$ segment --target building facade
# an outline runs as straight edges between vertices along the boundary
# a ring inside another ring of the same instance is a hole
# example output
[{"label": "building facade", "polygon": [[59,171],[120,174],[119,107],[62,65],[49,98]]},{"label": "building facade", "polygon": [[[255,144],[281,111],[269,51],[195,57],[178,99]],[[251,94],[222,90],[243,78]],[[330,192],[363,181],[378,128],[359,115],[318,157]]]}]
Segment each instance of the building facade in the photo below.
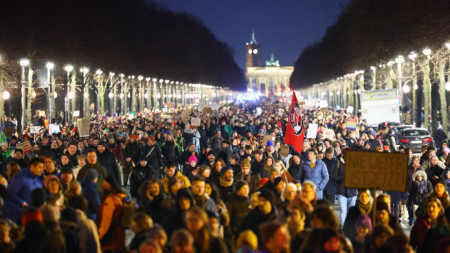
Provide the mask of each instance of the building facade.
[{"label": "building facade", "polygon": [[276,96],[281,96],[288,91],[290,78],[294,69],[294,66],[280,66],[279,61],[276,61],[272,54],[270,61],[266,61],[266,65],[262,66],[260,61],[261,49],[261,45],[256,42],[255,35],[253,32],[251,42],[246,44],[246,60],[247,58],[246,67],[246,77],[248,81],[247,88],[253,90],[254,92],[258,92],[267,97],[275,95]]}]

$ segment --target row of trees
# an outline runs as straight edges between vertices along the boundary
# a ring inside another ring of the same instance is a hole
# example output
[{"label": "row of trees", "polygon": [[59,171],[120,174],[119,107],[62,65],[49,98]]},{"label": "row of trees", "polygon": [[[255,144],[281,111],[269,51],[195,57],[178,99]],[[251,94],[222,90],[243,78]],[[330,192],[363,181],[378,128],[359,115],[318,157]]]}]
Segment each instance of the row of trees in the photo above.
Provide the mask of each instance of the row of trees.
[{"label": "row of trees", "polygon": [[52,59],[56,65],[65,66],[67,59],[71,59],[70,63],[79,66],[89,63],[92,70],[100,67],[117,72],[135,73],[167,79],[198,83],[211,83],[240,90],[245,87],[245,79],[242,71],[233,60],[232,51],[227,45],[221,42],[196,18],[185,14],[177,14],[162,8],[157,4],[143,0],[71,0],[67,1],[53,0],[34,1],[30,0],[4,0],[0,9],[0,54],[5,62],[25,57],[35,60]]}]

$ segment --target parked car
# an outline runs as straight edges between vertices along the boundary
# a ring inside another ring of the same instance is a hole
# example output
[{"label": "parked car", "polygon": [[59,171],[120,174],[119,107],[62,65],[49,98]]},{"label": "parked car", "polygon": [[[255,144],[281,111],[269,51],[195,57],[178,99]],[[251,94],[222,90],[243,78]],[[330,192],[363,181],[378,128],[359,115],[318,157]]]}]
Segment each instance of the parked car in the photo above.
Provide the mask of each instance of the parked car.
[{"label": "parked car", "polygon": [[396,128],[398,132],[398,136],[400,137],[405,129],[408,129],[413,128],[413,125],[399,125],[394,127]]},{"label": "parked car", "polygon": [[429,146],[435,147],[435,143],[433,138],[430,134],[428,130],[425,128],[417,128],[413,127],[415,128],[407,128],[403,129],[401,134],[399,138],[400,139],[400,143],[404,145],[413,149],[413,153],[420,153],[421,148],[425,143]]}]

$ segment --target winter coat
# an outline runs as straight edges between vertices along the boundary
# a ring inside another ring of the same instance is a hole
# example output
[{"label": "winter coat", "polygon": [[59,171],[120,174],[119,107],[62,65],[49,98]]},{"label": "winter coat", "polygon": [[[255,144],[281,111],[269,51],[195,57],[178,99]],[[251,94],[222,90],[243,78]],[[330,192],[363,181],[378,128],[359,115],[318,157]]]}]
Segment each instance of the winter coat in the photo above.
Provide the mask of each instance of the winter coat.
[{"label": "winter coat", "polygon": [[152,200],[149,200],[147,196],[142,196],[142,200],[139,206],[140,210],[144,212],[149,215],[152,219],[154,221],[163,221],[169,211],[171,202],[169,197],[163,193],[160,193],[159,195]]},{"label": "winter coat", "polygon": [[211,148],[213,153],[217,156],[221,149],[223,140],[225,140],[221,137],[222,138],[217,138],[215,137],[211,139]]},{"label": "winter coat", "polygon": [[352,197],[357,196],[358,193],[356,188],[345,188],[344,185],[345,168],[345,164],[343,162],[339,161],[338,160],[337,175],[337,176],[335,180],[336,186],[336,195],[340,195],[344,196],[348,198]]},{"label": "winter coat", "polygon": [[107,150],[113,154],[119,162],[122,160],[122,151],[120,146],[116,144],[112,144],[108,143],[107,146]]},{"label": "winter coat", "polygon": [[[98,224],[99,237],[102,242],[101,248],[103,251],[110,250],[121,251],[125,251],[125,229],[120,225],[122,212],[123,212],[123,203],[122,199],[127,195],[123,193],[106,193],[99,209],[98,215],[97,226]],[[113,234],[111,240],[105,242],[104,238],[108,231]]]},{"label": "winter coat", "polygon": [[311,161],[306,161],[303,165],[302,167],[300,177],[302,183],[306,180],[310,180],[314,182],[316,184],[318,191],[322,191],[325,187],[329,180],[328,170],[327,169],[325,163],[318,159],[316,159],[316,163],[314,169],[311,169],[310,162]]},{"label": "winter coat", "polygon": [[[191,186],[190,182],[187,177],[183,175],[180,171],[176,170],[174,177],[175,176],[182,180],[181,181],[183,185],[183,187],[188,188]],[[169,179],[166,174],[161,180],[161,183],[163,187],[165,193],[168,193],[169,191],[168,185]]]},{"label": "winter coat", "polygon": [[32,191],[38,188],[42,188],[43,186],[38,176],[37,176],[28,169],[30,168],[23,168],[12,180],[7,188],[8,192],[9,198],[14,204],[21,207],[24,202],[30,204],[31,196]]},{"label": "winter coat", "polygon": [[417,250],[417,252],[420,252],[421,247],[425,241],[427,233],[427,231],[431,228],[431,224],[429,222],[426,218],[418,218],[414,224],[414,225],[410,233],[410,243],[414,250],[418,249]]},{"label": "winter coat", "polygon": [[227,208],[229,213],[230,219],[230,226],[233,233],[236,237],[238,236],[239,228],[242,222],[251,210],[250,207],[250,200],[249,198],[236,195],[234,195],[230,202],[227,204]]},{"label": "winter coat", "polygon": [[301,179],[300,177],[301,173],[302,163],[301,159],[299,164],[295,164],[293,161],[291,165],[290,165],[288,170],[292,177],[297,180],[300,181]]},{"label": "winter coat", "polygon": [[78,235],[80,243],[80,253],[90,253],[92,252],[101,253],[100,242],[98,235],[98,230],[96,224],[91,220],[86,217],[83,211],[77,209],[78,223],[77,221],[78,231]]},{"label": "winter coat", "polygon": [[94,164],[91,164],[87,163],[86,165],[82,167],[78,173],[76,180],[80,182],[84,179],[86,172],[90,169],[94,169],[97,171],[98,175],[98,180],[96,184],[96,187],[98,194],[101,194],[103,191],[101,186],[104,178],[108,175],[106,169],[98,163]]},{"label": "winter coat", "polygon": [[82,192],[83,196],[88,200],[88,209],[86,213],[89,219],[95,220],[97,215],[97,213],[101,203],[100,198],[100,196],[96,188],[96,184],[86,178],[81,182]]},{"label": "winter coat", "polygon": [[156,174],[155,173],[155,178],[160,179],[160,169],[164,167],[164,163],[162,159],[161,151],[157,145],[150,146],[146,145],[143,149],[141,155],[143,158],[144,156],[147,161],[148,165],[153,168]]},{"label": "winter coat", "polygon": [[262,214],[258,207],[250,211],[246,217],[244,219],[241,224],[238,234],[243,231],[249,229],[253,231],[257,236],[259,238],[261,238],[259,231],[259,225],[267,221],[274,221],[278,219],[278,212],[275,206],[272,205],[272,209],[270,213],[268,214]]},{"label": "winter coat", "polygon": [[[324,158],[322,161],[324,162],[328,171],[329,176],[329,180],[325,187],[326,194],[332,196],[337,194],[338,171],[338,161],[335,157],[330,160]],[[339,162],[340,166],[341,162]]]},{"label": "winter coat", "polygon": [[132,159],[135,164],[138,163],[141,151],[141,149],[140,145],[136,142],[133,143],[129,142],[126,146],[122,155],[124,158],[129,157]]},{"label": "winter coat", "polygon": [[[436,166],[432,166],[425,170],[427,174],[428,180],[432,183],[433,187],[442,179],[442,175],[444,171],[445,167],[445,166],[443,167],[438,164]],[[434,176],[438,177],[438,179],[433,179]]]},{"label": "winter coat", "polygon": [[122,186],[120,169],[118,163],[114,154],[106,150],[102,153],[98,153],[98,163],[103,166],[106,170],[107,171],[107,175],[110,175],[114,177],[117,182]]},{"label": "winter coat", "polygon": [[[418,170],[410,177],[414,179],[409,188],[408,202],[408,205],[414,204],[416,205],[420,205],[426,197],[429,194],[433,191],[433,187],[431,183],[428,179],[426,173],[422,170]],[[426,188],[424,189],[426,190],[421,193],[419,191],[419,182],[415,180],[418,174],[421,174],[423,177],[423,183],[424,181]]]},{"label": "winter coat", "polygon": [[176,151],[175,144],[173,141],[165,141],[162,145],[162,154],[166,163],[169,161],[177,161]]},{"label": "winter coat", "polygon": [[233,153],[232,148],[231,150],[231,146],[229,146],[225,148],[221,148],[223,149],[217,154],[217,158],[222,158],[225,162],[228,166],[229,165],[231,156]]},{"label": "winter coat", "polygon": [[148,165],[148,164],[144,167],[143,168],[139,162],[133,169],[133,171],[130,178],[130,183],[131,187],[130,188],[130,194],[134,197],[138,197],[138,190],[142,183],[149,179],[157,178],[157,175],[153,168]]}]

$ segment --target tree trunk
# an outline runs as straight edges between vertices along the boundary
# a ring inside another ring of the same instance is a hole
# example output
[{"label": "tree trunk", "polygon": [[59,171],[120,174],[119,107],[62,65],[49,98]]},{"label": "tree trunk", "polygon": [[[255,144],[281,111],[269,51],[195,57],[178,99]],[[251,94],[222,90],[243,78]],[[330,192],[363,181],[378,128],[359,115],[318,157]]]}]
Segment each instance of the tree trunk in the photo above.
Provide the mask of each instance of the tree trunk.
[{"label": "tree trunk", "polygon": [[103,80],[103,78],[100,83],[100,94],[101,110],[101,114],[104,115],[105,113],[104,103],[105,87]]},{"label": "tree trunk", "polygon": [[440,60],[439,63],[439,93],[441,109],[441,116],[442,120],[441,125],[442,123],[442,128],[445,134],[448,134],[448,117],[446,93],[445,84],[445,76],[444,72],[446,64],[446,60]]},{"label": "tree trunk", "polygon": [[56,83],[56,79],[53,74],[51,77],[52,88],[51,86],[51,106],[52,110],[51,115],[49,121],[50,124],[52,120],[54,118],[56,118],[56,106],[55,101],[56,89],[55,91]]},{"label": "tree trunk", "polygon": [[135,102],[137,102],[136,99],[136,85],[133,84],[131,97],[132,111],[135,112],[136,112],[137,103]]},{"label": "tree trunk", "polygon": [[423,67],[423,74],[424,78],[423,83],[424,103],[423,101],[424,109],[424,127],[430,130],[429,121],[431,113],[431,90],[430,71],[429,60],[427,59],[424,66]]},{"label": "tree trunk", "polygon": [[76,122],[75,121],[74,111],[76,110],[76,77],[76,72],[74,72],[72,76],[71,89],[72,97],[71,106],[72,118],[72,122]]},{"label": "tree trunk", "polygon": [[[28,125],[31,124],[32,114],[31,108],[32,102],[32,97],[33,89],[32,85],[33,81],[33,71],[31,67],[29,68],[28,77],[28,84],[27,103],[27,110],[26,114],[27,118],[27,123]],[[27,126],[24,126],[24,130],[25,128]]]}]

